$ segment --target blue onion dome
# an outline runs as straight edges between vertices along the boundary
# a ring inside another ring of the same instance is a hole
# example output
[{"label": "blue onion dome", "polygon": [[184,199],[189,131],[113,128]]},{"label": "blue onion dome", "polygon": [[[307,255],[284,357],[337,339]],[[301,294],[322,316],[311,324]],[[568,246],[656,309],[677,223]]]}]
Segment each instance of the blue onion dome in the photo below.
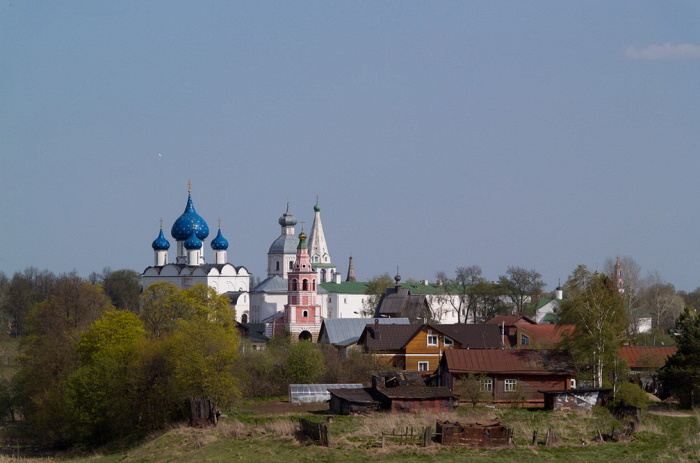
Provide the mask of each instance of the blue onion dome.
[{"label": "blue onion dome", "polygon": [[222,236],[221,231],[219,228],[217,236],[215,238],[211,243],[211,248],[214,250],[227,250],[227,249],[229,245],[228,241]]},{"label": "blue onion dome", "polygon": [[161,227],[160,232],[160,233],[156,240],[152,243],[152,247],[155,251],[168,250],[170,246],[168,240],[164,237],[163,232]]},{"label": "blue onion dome", "polygon": [[289,211],[289,203],[287,203],[287,211],[279,218],[278,222],[281,226],[286,227],[291,227],[297,224],[297,220],[296,219]]},{"label": "blue onion dome", "polygon": [[197,237],[195,233],[192,233],[188,239],[184,242],[184,245],[185,249],[190,250],[201,249],[203,245],[202,241]]},{"label": "blue onion dome", "polygon": [[314,211],[316,212],[320,212],[321,209],[318,203],[319,202],[317,202],[314,207]]},{"label": "blue onion dome", "polygon": [[171,230],[171,234],[174,239],[178,241],[187,240],[192,234],[193,228],[197,238],[200,240],[206,239],[209,234],[209,230],[208,226],[202,217],[197,214],[192,203],[191,195],[188,195],[188,199],[185,211],[175,222]]}]

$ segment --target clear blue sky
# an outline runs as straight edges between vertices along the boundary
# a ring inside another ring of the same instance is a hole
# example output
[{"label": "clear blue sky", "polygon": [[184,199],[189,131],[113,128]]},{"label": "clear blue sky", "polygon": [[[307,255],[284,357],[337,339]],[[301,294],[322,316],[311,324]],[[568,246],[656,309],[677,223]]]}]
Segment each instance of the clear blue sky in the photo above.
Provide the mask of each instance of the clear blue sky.
[{"label": "clear blue sky", "polygon": [[700,5],[697,1],[473,2],[264,2],[92,1],[28,2],[0,0],[0,183],[4,191],[0,212],[3,241],[0,269],[9,275],[30,265],[58,272],[77,270],[83,277],[106,266],[141,271],[153,261],[151,242],[156,238],[161,216],[174,255],[170,226],[184,210],[190,178],[195,207],[213,231],[205,245],[208,262],[218,217],[229,244],[229,260],[264,278],[267,249],[280,232],[277,222],[290,195],[291,211],[310,226],[317,194],[331,257],[345,275],[350,252],[360,280],[400,267],[401,276],[433,280],[436,270],[452,273],[457,266],[480,265],[486,278],[495,279],[512,264],[540,271],[550,291],[580,263],[595,268],[617,253],[635,258],[645,272],[656,269],[679,289],[692,290],[700,285]]}]

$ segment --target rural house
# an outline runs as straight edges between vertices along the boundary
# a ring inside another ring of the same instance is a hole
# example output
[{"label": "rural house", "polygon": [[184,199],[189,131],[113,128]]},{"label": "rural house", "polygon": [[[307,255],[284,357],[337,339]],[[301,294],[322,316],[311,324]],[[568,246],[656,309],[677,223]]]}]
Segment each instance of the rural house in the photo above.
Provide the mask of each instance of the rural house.
[{"label": "rural house", "polygon": [[505,404],[520,403],[527,406],[544,406],[544,396],[541,391],[570,389],[574,384],[577,371],[569,354],[549,350],[527,349],[451,349],[444,352],[438,371],[441,385],[449,387],[453,391],[460,389],[460,382],[471,373],[478,376],[482,392],[488,394],[488,399],[496,404]]}]

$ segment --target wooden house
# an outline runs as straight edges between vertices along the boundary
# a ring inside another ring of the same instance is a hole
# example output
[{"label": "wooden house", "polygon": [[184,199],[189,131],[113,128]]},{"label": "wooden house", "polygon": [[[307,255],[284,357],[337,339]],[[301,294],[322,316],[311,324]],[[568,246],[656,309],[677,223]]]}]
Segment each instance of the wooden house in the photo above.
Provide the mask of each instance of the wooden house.
[{"label": "wooden house", "polygon": [[659,369],[664,366],[668,358],[676,353],[678,347],[672,346],[624,346],[620,348],[620,355],[621,359],[626,360],[630,369],[629,379],[647,391],[656,394],[659,389],[657,374]]},{"label": "wooden house", "polygon": [[360,337],[358,345],[363,347],[365,352],[373,354],[379,357],[389,364],[409,371],[434,372],[437,368],[444,351],[451,349],[489,349],[502,347],[502,339],[498,325],[470,324],[453,324],[449,325],[433,324],[383,325],[376,323],[372,325],[367,325]]},{"label": "wooden house", "polygon": [[549,350],[527,349],[451,349],[444,352],[438,371],[440,383],[454,391],[460,389],[460,383],[471,373],[477,376],[482,392],[487,395],[488,400],[498,404],[521,404],[525,406],[544,406],[544,396],[542,391],[570,389],[577,371],[569,354]]}]

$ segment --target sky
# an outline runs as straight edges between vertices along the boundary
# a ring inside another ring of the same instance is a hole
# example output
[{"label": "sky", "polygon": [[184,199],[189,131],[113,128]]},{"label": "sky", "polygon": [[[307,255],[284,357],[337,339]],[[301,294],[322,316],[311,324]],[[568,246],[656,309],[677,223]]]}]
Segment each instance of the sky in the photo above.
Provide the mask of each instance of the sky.
[{"label": "sky", "polygon": [[277,221],[287,206],[308,232],[318,194],[324,231],[333,261],[345,277],[351,253],[358,281],[383,273],[433,281],[438,270],[452,274],[460,266],[481,265],[484,278],[496,280],[512,265],[539,271],[550,292],[580,264],[602,269],[606,258],[629,255],[647,272],[657,271],[678,289],[691,291],[700,285],[700,175],[700,3],[645,1],[434,1],[280,2],[85,1],[27,2],[0,0],[0,183],[2,187],[0,271],[10,275],[31,265],[58,273],[76,270],[84,277],[103,268],[143,270],[153,263],[152,241],[158,236],[160,218],[175,255],[170,227],[184,210],[190,180],[194,205],[212,231],[205,245],[207,262],[212,262],[211,243],[221,218],[221,232],[230,244],[227,260],[265,278],[268,247],[281,232]]}]

